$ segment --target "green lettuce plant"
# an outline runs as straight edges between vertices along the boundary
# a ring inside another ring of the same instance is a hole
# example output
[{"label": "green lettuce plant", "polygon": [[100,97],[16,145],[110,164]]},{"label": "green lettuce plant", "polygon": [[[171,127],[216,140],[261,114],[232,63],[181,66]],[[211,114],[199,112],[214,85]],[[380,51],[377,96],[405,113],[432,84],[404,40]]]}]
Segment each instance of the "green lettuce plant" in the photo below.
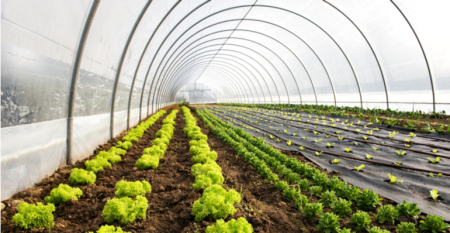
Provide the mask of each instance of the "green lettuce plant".
[{"label": "green lettuce plant", "polygon": [[55,188],[50,192],[50,196],[46,196],[44,200],[46,201],[44,202],[51,203],[57,205],[68,202],[68,201],[73,200],[78,200],[79,197],[83,195],[83,193],[81,189],[77,188],[73,188],[68,185],[64,184],[61,184],[57,187],[59,188]]},{"label": "green lettuce plant", "polygon": [[420,221],[420,228],[421,232],[428,232],[433,233],[446,232],[446,230],[450,225],[445,223],[443,218],[438,216],[432,215],[428,215],[424,218],[425,219]]},{"label": "green lettuce plant", "polygon": [[241,199],[240,195],[233,189],[231,189],[227,192],[225,189],[218,185],[212,185],[204,190],[202,197],[194,202],[192,209],[192,215],[194,215],[196,221],[202,221],[206,217],[211,217],[215,219],[223,219],[233,214],[237,211],[233,204],[240,203]]},{"label": "green lettuce plant", "polygon": [[353,214],[350,220],[350,223],[356,226],[356,229],[359,231],[369,230],[371,221],[370,217],[368,213],[360,210],[358,210],[357,213]]},{"label": "green lettuce plant", "polygon": [[337,198],[335,194],[335,191],[331,191],[327,190],[328,191],[323,192],[319,201],[319,202],[323,204],[324,207],[330,207],[331,203],[337,200]]},{"label": "green lettuce plant", "polygon": [[[124,232],[121,227],[117,227],[117,228],[114,226],[104,225],[102,226],[101,226],[99,230],[95,233],[131,233],[129,232]],[[88,233],[92,233],[94,232],[90,232]]]},{"label": "green lettuce plant", "polygon": [[150,193],[151,191],[151,185],[146,181],[134,181],[136,182],[120,180],[115,186],[116,191],[115,195],[120,198],[123,197],[134,197],[140,195],[144,197],[146,193]]},{"label": "green lettuce plant", "polygon": [[303,211],[305,218],[310,219],[316,216],[320,216],[323,212],[323,207],[321,203],[308,203],[304,205]]},{"label": "green lettuce plant", "polygon": [[418,218],[418,216],[421,212],[422,211],[418,208],[417,207],[418,204],[416,203],[408,203],[405,201],[404,200],[403,204],[398,204],[396,207],[398,211],[399,215],[402,215],[408,218]]},{"label": "green lettuce plant", "polygon": [[397,229],[396,232],[399,233],[414,233],[418,231],[418,229],[416,228],[414,223],[410,222],[401,222],[401,223],[397,225]]},{"label": "green lettuce plant", "polygon": [[37,202],[37,204],[29,204],[25,202],[21,202],[18,206],[18,213],[15,214],[12,219],[12,222],[18,226],[24,229],[45,229],[46,227],[50,227],[54,226],[54,217],[52,213],[56,210],[55,206],[52,204],[45,205],[41,202]]},{"label": "green lettuce plant", "polygon": [[380,201],[383,200],[383,199],[378,196],[373,190],[364,189],[364,191],[360,193],[360,194],[356,199],[357,203],[357,207],[362,209],[365,210],[370,210],[374,209],[377,205],[380,205]]},{"label": "green lettuce plant", "polygon": [[339,217],[333,213],[324,213],[321,217],[317,226],[317,228],[326,233],[336,233],[340,232]]},{"label": "green lettuce plant", "polygon": [[100,151],[96,158],[98,158],[98,157],[106,159],[109,163],[114,164],[112,163],[117,163],[121,161],[121,156],[112,152]]},{"label": "green lettuce plant", "polygon": [[385,230],[378,227],[373,227],[367,231],[370,233],[391,233],[387,230]]},{"label": "green lettuce plant", "polygon": [[95,183],[96,179],[96,177],[95,173],[91,171],[87,171],[83,169],[75,168],[73,168],[70,175],[69,180],[69,182],[73,185],[82,185],[91,184]]},{"label": "green lettuce plant", "polygon": [[247,222],[247,220],[243,217],[238,218],[240,219],[234,220],[236,219],[231,219],[231,220],[225,223],[222,219],[217,220],[215,225],[211,225],[206,228],[206,233],[253,233],[253,228],[251,224]]},{"label": "green lettuce plant", "polygon": [[87,160],[85,163],[86,169],[87,171],[91,171],[95,173],[97,173],[100,171],[106,169],[104,168],[109,168],[112,166],[111,163],[108,162],[108,160],[102,157],[96,157],[96,158],[91,160]]},{"label": "green lettuce plant", "polygon": [[146,213],[148,206],[148,199],[139,195],[134,202],[130,197],[115,198],[108,200],[102,212],[102,215],[107,223],[112,223],[117,220],[122,224],[127,224],[133,222],[137,218],[141,218],[146,219]]},{"label": "green lettuce plant", "polygon": [[351,205],[352,203],[342,198],[341,198],[334,200],[331,204],[332,212],[336,214],[341,217],[345,217],[352,213]]},{"label": "green lettuce plant", "polygon": [[392,224],[396,223],[395,222],[395,220],[399,220],[399,216],[398,211],[396,208],[391,205],[385,205],[380,207],[379,206],[377,213],[377,217],[378,221],[382,224],[386,221],[390,222]]},{"label": "green lettuce plant", "polygon": [[132,142],[128,141],[118,141],[116,146],[117,148],[121,148],[127,150],[132,146]]},{"label": "green lettuce plant", "polygon": [[158,167],[159,163],[159,157],[150,155],[149,154],[145,154],[142,156],[136,161],[135,166],[141,170],[145,170],[151,168],[151,169],[155,169]]}]

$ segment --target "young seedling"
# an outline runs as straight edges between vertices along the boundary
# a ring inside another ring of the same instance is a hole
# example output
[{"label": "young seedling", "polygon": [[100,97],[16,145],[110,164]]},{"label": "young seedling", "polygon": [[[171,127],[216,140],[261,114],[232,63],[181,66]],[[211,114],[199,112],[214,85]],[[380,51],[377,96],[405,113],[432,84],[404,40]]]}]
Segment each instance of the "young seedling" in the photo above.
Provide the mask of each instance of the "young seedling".
[{"label": "young seedling", "polygon": [[380,149],[372,146],[372,147],[376,152],[376,150],[380,150]]},{"label": "young seedling", "polygon": [[322,141],[322,139],[316,140],[318,139],[314,139],[314,142],[317,143]]},{"label": "young seedling", "polygon": [[360,171],[364,168],[365,168],[365,165],[359,165],[361,166],[356,167],[358,166],[354,166],[355,170],[359,172]]},{"label": "young seedling", "polygon": [[331,163],[336,164],[340,162],[340,160],[339,159],[335,159],[331,161],[333,162]]},{"label": "young seedling", "polygon": [[257,133],[259,133],[259,130],[256,130]]},{"label": "young seedling", "polygon": [[350,153],[352,149],[353,148],[344,148],[344,151],[348,153]]},{"label": "young seedling", "polygon": [[365,133],[372,135],[373,131],[371,130],[369,130]]},{"label": "young seedling", "polygon": [[399,156],[404,156],[406,153],[406,151],[403,151],[399,152],[401,151],[396,151]]},{"label": "young seedling", "polygon": [[306,138],[307,137],[303,137],[304,141]]},{"label": "young seedling", "polygon": [[313,132],[316,136],[318,132],[314,131]]},{"label": "young seedling", "polygon": [[279,131],[281,129],[276,129],[276,131]]},{"label": "young seedling", "polygon": [[347,130],[347,127],[342,128],[346,130]]},{"label": "young seedling", "polygon": [[431,149],[431,152],[436,153],[439,151],[437,149],[433,149],[432,151]]},{"label": "young seedling", "polygon": [[277,143],[281,142],[281,141],[278,137],[276,141]]},{"label": "young seedling", "polygon": [[307,129],[304,129],[304,131],[308,131],[310,129],[305,128]]},{"label": "young seedling", "polygon": [[402,183],[403,181],[399,179],[395,176],[394,176],[389,173],[388,174],[390,183]]},{"label": "young seedling", "polygon": [[317,151],[314,153],[318,156],[320,156],[323,152],[324,151],[319,151],[321,152]]},{"label": "young seedling", "polygon": [[270,138],[273,139],[274,139],[274,136],[273,135],[269,135]]},{"label": "young seedling", "polygon": [[404,144],[405,146],[405,148],[410,148],[412,146],[409,144]]},{"label": "young seedling", "polygon": [[373,130],[378,131],[379,131],[379,128],[376,128]]},{"label": "young seedling", "polygon": [[299,150],[304,150],[305,149],[302,145],[301,147],[300,145]]},{"label": "young seedling", "polygon": [[284,129],[284,133],[288,133],[288,131]]},{"label": "young seedling", "polygon": [[361,129],[356,129],[357,132],[360,133]]},{"label": "young seedling", "polygon": [[393,162],[393,164],[398,165],[399,165],[399,166],[403,164],[402,162]]},{"label": "young seedling", "polygon": [[334,133],[339,134],[342,133],[340,132],[342,131],[338,131]]},{"label": "young seedling", "polygon": [[433,175],[433,173],[429,173],[429,177],[435,178],[433,177],[438,177],[442,176],[442,173],[438,173],[437,175]]},{"label": "young seedling", "polygon": [[343,137],[338,137],[339,140],[343,140],[345,138]]},{"label": "young seedling", "polygon": [[440,157],[437,157],[433,160],[431,157],[427,157],[430,162],[434,164],[437,163],[439,163],[440,159]]},{"label": "young seedling", "polygon": [[360,145],[356,142],[354,142],[354,145],[356,146]]},{"label": "young seedling", "polygon": [[327,146],[328,148],[335,147],[333,145],[336,143],[330,143],[332,144],[328,143],[327,142]]},{"label": "young seedling", "polygon": [[328,138],[331,136],[329,135],[324,136],[327,138]]},{"label": "young seedling", "polygon": [[364,140],[368,140],[368,137],[364,136],[363,135]]},{"label": "young seedling", "polygon": [[366,158],[368,159],[372,159],[374,157],[370,156],[372,155],[366,154]]},{"label": "young seedling", "polygon": [[287,141],[288,146],[291,146],[292,144],[292,142],[291,141]]},{"label": "young seedling", "polygon": [[430,190],[430,195],[431,197],[434,201],[438,201],[438,197],[441,195],[438,195],[438,191],[436,190]]}]

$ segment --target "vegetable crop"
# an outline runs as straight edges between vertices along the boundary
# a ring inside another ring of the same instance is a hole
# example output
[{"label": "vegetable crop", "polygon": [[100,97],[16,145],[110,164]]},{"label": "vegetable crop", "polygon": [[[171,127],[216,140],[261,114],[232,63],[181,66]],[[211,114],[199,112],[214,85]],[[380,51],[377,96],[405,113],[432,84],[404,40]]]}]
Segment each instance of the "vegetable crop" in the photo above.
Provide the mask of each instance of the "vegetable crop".
[{"label": "vegetable crop", "polygon": [[151,191],[151,185],[146,181],[136,181],[134,182],[121,180],[117,184],[116,182],[115,189],[117,190],[115,194],[118,197],[133,197],[138,195],[145,196],[146,193],[150,193]]},{"label": "vegetable crop", "polygon": [[116,220],[123,224],[127,224],[133,222],[137,217],[145,219],[146,217],[146,213],[148,206],[148,202],[147,198],[140,196],[137,196],[135,201],[128,197],[124,197],[119,199],[115,198],[108,200],[102,212],[102,215],[107,223],[112,223]]},{"label": "vegetable crop", "polygon": [[233,189],[231,189],[227,192],[225,189],[218,185],[212,185],[204,190],[202,197],[194,202],[192,209],[192,215],[194,215],[196,221],[202,221],[206,217],[211,217],[215,219],[223,219],[235,213],[236,209],[234,206],[235,203],[240,203],[241,199],[240,195]]},{"label": "vegetable crop", "polygon": [[63,184],[61,184],[57,187],[59,188],[55,188],[50,192],[50,196],[46,196],[44,200],[48,203],[51,203],[56,205],[67,202],[71,200],[78,200],[79,197],[83,195],[83,193],[81,189],[77,188],[73,188],[68,185]]},{"label": "vegetable crop", "polygon": [[96,175],[91,171],[87,171],[83,169],[75,168],[73,168],[71,172],[71,174],[69,178],[69,182],[73,185],[82,185],[91,184],[95,183],[96,179]]}]

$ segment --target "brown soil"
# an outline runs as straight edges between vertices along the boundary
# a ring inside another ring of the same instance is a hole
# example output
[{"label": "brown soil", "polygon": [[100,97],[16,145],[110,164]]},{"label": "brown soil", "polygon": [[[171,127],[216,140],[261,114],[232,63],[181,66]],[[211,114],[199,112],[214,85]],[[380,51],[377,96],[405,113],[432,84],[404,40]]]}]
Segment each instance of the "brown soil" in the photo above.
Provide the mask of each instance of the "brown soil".
[{"label": "brown soil", "polygon": [[[146,180],[152,185],[152,192],[146,195],[149,202],[146,219],[138,219],[133,223],[125,225],[116,223],[112,225],[121,226],[124,231],[137,232],[204,232],[207,226],[212,224],[216,221],[208,218],[201,222],[195,222],[191,210],[194,201],[201,197],[202,191],[196,191],[191,188],[195,178],[189,173],[193,164],[190,160],[192,156],[189,151],[189,140],[182,131],[185,125],[181,110],[177,115],[174,135],[164,157],[160,162],[158,169],[154,170],[139,171],[134,165],[141,156],[144,148],[151,146],[151,142],[162,125],[162,121],[168,113],[161,117],[150,129],[146,131],[138,143],[134,143],[122,160],[111,168],[98,173],[96,184],[79,187],[83,190],[83,196],[78,200],[59,205],[54,213],[56,223],[51,232],[84,232],[97,230],[100,226],[106,224],[101,214],[107,200],[114,197],[116,183],[122,179],[131,181]],[[228,188],[235,188],[238,192],[242,192],[242,202],[237,206],[238,212],[231,218],[245,217],[253,226],[255,232],[319,232],[316,227],[319,218],[314,218],[310,221],[305,219],[300,211],[293,207],[293,203],[284,201],[282,193],[276,189],[274,184],[269,184],[258,175],[253,167],[236,154],[234,149],[226,144],[207,129],[203,122],[199,118],[197,124],[207,136],[211,149],[218,153],[217,163],[221,166],[225,179],[224,186]],[[50,191],[61,183],[69,184],[70,169],[74,167],[84,168],[84,161],[93,158],[100,150],[107,150],[127,133],[123,132],[119,136],[96,149],[94,155],[73,165],[60,169],[53,175],[39,182],[38,186],[18,193],[4,202],[6,207],[2,212],[2,232],[48,232],[48,230],[22,230],[11,222],[12,217],[16,212],[18,200],[30,203],[43,202],[45,197],[49,195]],[[283,152],[320,169],[297,152]],[[341,220],[341,227],[351,228],[355,231],[349,223],[350,216]],[[369,212],[373,220],[372,225],[377,226],[375,219],[376,212]],[[393,231],[396,227],[384,224],[382,228]],[[306,194],[312,202],[318,202],[317,197]],[[179,109],[177,106],[166,107],[166,110]],[[383,204],[393,204],[390,200],[384,199]],[[330,172],[328,176],[340,175],[335,172]],[[198,116],[192,111],[193,116]],[[403,221],[414,221],[407,219]]]}]

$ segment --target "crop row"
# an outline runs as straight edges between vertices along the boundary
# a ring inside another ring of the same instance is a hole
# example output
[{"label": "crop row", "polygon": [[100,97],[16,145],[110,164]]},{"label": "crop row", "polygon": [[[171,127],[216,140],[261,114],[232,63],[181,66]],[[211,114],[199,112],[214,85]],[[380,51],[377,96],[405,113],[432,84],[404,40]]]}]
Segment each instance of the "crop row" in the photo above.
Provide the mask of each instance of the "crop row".
[{"label": "crop row", "polygon": [[233,232],[252,233],[253,229],[246,219],[242,217],[237,220],[233,219],[225,223],[222,219],[232,216],[236,211],[235,204],[241,202],[241,196],[236,190],[232,189],[226,191],[222,186],[224,179],[221,171],[221,167],[214,161],[217,159],[217,153],[211,150],[207,142],[207,135],[203,134],[200,127],[196,126],[196,119],[192,115],[189,108],[182,106],[181,108],[184,114],[184,118],[186,122],[186,126],[183,130],[190,140],[190,151],[193,156],[191,160],[196,164],[192,166],[191,173],[195,178],[194,189],[204,189],[202,197],[195,201],[193,205],[192,212],[196,221],[201,221],[208,216],[217,219],[216,225],[207,226],[206,233]]},{"label": "crop row", "polygon": [[[241,129],[225,123],[206,111],[197,111],[208,127],[228,144],[235,148],[238,154],[255,167],[259,174],[270,182],[275,182],[275,186],[282,192],[286,200],[294,202],[296,207],[301,210],[306,218],[320,217],[318,228],[326,232],[349,232],[349,229],[339,229],[339,217],[343,217],[351,214],[351,205],[355,204],[361,210],[373,210],[379,205],[381,200],[376,193],[367,189],[361,192],[359,188],[348,185],[345,181],[340,181],[337,176],[329,179],[327,174],[295,159],[287,156],[264,142],[264,140],[255,138]],[[376,218],[381,223],[387,222],[394,223],[402,215],[409,217],[417,217],[420,211],[415,204],[405,202],[396,206],[388,205],[379,207]],[[360,210],[353,214],[350,221],[359,231],[366,230],[373,232],[384,232],[376,227],[369,229],[371,220],[369,214]],[[447,226],[441,217],[429,215],[422,221],[420,227],[423,232],[434,231],[438,232],[445,231]],[[415,224],[402,222],[398,225],[397,232],[416,232]],[[307,197],[300,192],[307,190],[320,199],[319,203],[310,203]],[[272,172],[271,168],[289,181],[279,181],[278,176]],[[332,207],[332,213],[323,213],[323,207]],[[289,187],[289,183],[297,185],[297,189]]]},{"label": "crop row", "polygon": [[[122,139],[122,141],[118,141],[116,146],[111,147],[108,151],[100,151],[95,158],[85,162],[86,170],[75,168],[72,169],[69,179],[70,184],[78,186],[92,184],[96,182],[96,173],[107,168],[113,167],[111,165],[121,161],[121,156],[124,156],[129,148],[143,136],[144,132],[154,125],[157,120],[167,112],[165,110],[161,110],[128,132]],[[117,220],[123,224],[132,222],[138,217],[145,218],[148,205],[148,200],[143,196],[147,193],[151,192],[151,185],[145,181],[130,182],[122,180],[115,185],[117,197],[107,201],[102,213],[107,223],[111,223]],[[61,184],[50,192],[50,196],[45,197],[46,206],[40,202],[36,204],[31,204],[24,202],[20,203],[18,207],[18,213],[14,215],[12,221],[17,225],[25,229],[42,229],[54,226],[54,217],[52,213],[56,210],[55,205],[59,205],[67,202],[71,200],[78,200],[83,194],[82,190],[78,188],[73,188],[66,184]],[[123,232],[121,228],[112,226],[104,225],[97,231],[98,233]],[[131,199],[132,196],[135,200]]]}]

